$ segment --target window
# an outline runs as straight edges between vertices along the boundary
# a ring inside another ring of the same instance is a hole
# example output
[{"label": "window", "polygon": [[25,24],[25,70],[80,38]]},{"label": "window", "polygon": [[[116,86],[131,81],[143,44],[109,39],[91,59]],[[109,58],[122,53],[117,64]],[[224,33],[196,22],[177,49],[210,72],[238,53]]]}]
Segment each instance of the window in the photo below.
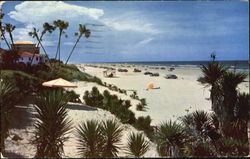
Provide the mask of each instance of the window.
[{"label": "window", "polygon": [[40,57],[40,61],[42,61],[42,57]]},{"label": "window", "polygon": [[36,61],[38,61],[38,57],[36,57]]},{"label": "window", "polygon": [[29,57],[29,60],[31,60],[31,57]]}]

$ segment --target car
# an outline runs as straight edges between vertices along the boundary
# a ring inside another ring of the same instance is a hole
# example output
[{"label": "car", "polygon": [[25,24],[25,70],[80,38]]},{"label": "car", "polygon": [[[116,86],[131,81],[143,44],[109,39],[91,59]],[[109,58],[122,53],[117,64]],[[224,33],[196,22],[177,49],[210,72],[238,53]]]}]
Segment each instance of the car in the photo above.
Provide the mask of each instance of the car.
[{"label": "car", "polygon": [[159,73],[153,73],[149,76],[159,76]]},{"label": "car", "polygon": [[132,72],[141,72],[141,70],[134,68],[134,71]]},{"label": "car", "polygon": [[119,72],[128,72],[128,70],[127,69],[123,69],[119,68],[118,71]]},{"label": "car", "polygon": [[170,75],[166,75],[165,78],[168,79],[177,79],[178,77],[177,76],[173,74],[168,74]]},{"label": "car", "polygon": [[144,75],[151,75],[153,73],[149,72],[145,72]]}]

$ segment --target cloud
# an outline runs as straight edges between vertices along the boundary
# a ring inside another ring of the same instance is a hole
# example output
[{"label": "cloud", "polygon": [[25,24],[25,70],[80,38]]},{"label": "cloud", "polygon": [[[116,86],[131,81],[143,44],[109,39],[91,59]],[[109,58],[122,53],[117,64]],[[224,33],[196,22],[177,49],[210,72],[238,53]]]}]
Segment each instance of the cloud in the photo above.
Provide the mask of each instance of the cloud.
[{"label": "cloud", "polygon": [[137,46],[143,45],[147,44],[153,40],[153,38],[149,38],[145,39],[141,41],[138,43],[137,42]]},{"label": "cloud", "polygon": [[59,1],[60,2],[54,1],[39,2],[35,1],[29,2],[25,1],[27,2],[22,2],[22,3],[15,6],[15,11],[11,11],[8,15],[17,21],[25,23],[43,23],[47,21],[52,21],[58,19],[63,19],[68,20],[76,18],[77,18],[78,21],[80,16],[82,20],[83,19],[98,19],[104,14],[103,10],[94,8],[89,8],[75,5],[69,4]]},{"label": "cloud", "polygon": [[[154,27],[156,26],[150,22],[149,21],[146,17],[144,17],[143,13],[137,12],[124,12],[122,14],[102,19],[103,23],[107,25],[118,31],[133,31],[141,33],[157,34],[162,32],[158,29]],[[137,18],[141,17],[140,18],[140,19]]]},{"label": "cloud", "polygon": [[5,2],[6,1],[1,1],[0,4],[0,8],[2,8],[2,7]]}]

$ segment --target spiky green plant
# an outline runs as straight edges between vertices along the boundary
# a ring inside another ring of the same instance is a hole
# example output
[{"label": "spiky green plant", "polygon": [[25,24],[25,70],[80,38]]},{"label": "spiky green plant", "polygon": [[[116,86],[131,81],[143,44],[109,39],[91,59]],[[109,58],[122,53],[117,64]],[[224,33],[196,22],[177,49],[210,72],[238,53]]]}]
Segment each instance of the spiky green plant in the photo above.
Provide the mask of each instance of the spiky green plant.
[{"label": "spiky green plant", "polygon": [[89,120],[79,125],[76,130],[76,135],[78,142],[78,146],[77,148],[80,155],[82,157],[92,158],[101,157],[104,149],[104,139],[102,133],[101,128],[99,124],[96,120]]},{"label": "spiky green plant", "polygon": [[158,133],[157,131],[155,135],[157,146],[157,150],[161,157],[162,156],[169,156],[171,157],[180,155],[180,152],[184,145],[186,137],[186,133],[184,131],[183,127],[175,122],[172,122],[171,120],[164,123],[163,123],[159,126],[158,127]]},{"label": "spiky green plant", "polygon": [[218,63],[214,62],[209,62],[207,66],[203,65],[201,68],[203,74],[201,82],[203,84],[207,87],[207,86],[211,86],[211,89],[210,98],[212,102],[212,106],[213,105],[216,95],[218,92],[218,83],[220,79],[226,71],[227,69],[222,65]]},{"label": "spiky green plant", "polygon": [[11,84],[4,80],[0,82],[0,104],[1,122],[1,126],[0,133],[1,139],[0,148],[0,152],[3,152],[5,148],[4,140],[8,137],[8,134],[10,123],[11,112],[16,103],[13,99],[14,94],[15,96],[16,90]]},{"label": "spiky green plant", "polygon": [[104,149],[102,155],[102,157],[117,157],[117,155],[120,149],[120,145],[122,134],[123,129],[120,124],[113,120],[108,120],[104,122],[102,122],[101,128],[102,134],[104,138]]},{"label": "spiky green plant", "polygon": [[36,117],[37,119],[35,125],[35,137],[33,143],[36,147],[36,153],[35,157],[53,157],[60,158],[63,153],[63,148],[64,142],[69,138],[64,135],[69,133],[71,129],[71,122],[67,116],[67,104],[69,100],[68,95],[64,93],[60,88],[55,90],[46,90],[41,93],[36,99],[35,104],[36,104],[35,109],[37,113]]},{"label": "spiky green plant", "polygon": [[142,157],[149,149],[149,141],[147,141],[144,137],[142,133],[134,134],[136,133],[131,133],[128,138],[127,149],[127,153],[132,156],[137,157]]}]

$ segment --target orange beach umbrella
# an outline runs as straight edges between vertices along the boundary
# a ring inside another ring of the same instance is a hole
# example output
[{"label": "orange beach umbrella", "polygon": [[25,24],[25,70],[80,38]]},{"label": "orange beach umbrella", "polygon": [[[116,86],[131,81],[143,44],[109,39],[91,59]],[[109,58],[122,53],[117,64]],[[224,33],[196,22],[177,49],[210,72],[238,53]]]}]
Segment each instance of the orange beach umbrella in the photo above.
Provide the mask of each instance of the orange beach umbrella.
[{"label": "orange beach umbrella", "polygon": [[55,87],[70,88],[76,88],[77,86],[70,82],[64,79],[60,78],[53,80],[42,83],[43,86],[50,87]]},{"label": "orange beach umbrella", "polygon": [[153,89],[154,87],[153,83],[149,83],[148,85],[147,83],[147,89]]}]

